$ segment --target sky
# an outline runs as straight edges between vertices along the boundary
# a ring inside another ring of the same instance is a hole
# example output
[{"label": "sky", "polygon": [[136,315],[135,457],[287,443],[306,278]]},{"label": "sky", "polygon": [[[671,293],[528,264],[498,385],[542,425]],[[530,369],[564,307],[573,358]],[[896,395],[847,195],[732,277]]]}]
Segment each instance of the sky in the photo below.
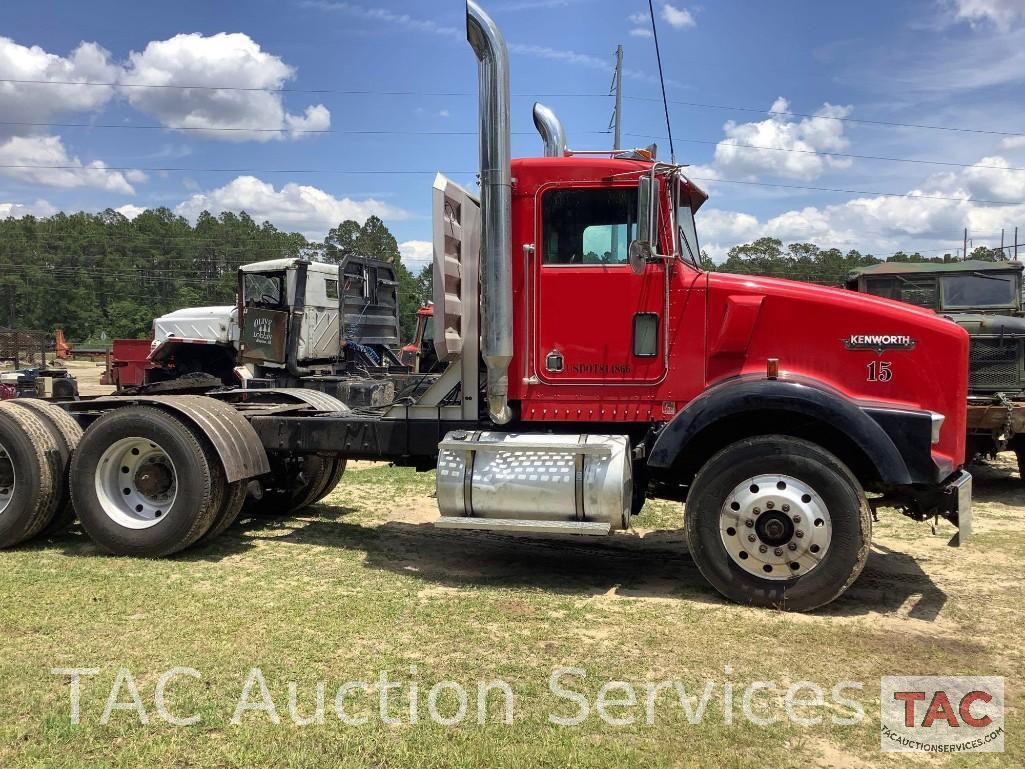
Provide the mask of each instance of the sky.
[{"label": "sky", "polygon": [[[466,41],[462,0],[409,1],[267,0],[224,2],[126,3],[120,0],[7,0],[0,36],[0,217],[115,208],[128,216],[161,205],[193,220],[202,211],[239,211],[317,240],[343,219],[379,215],[398,237],[405,263],[415,270],[431,259],[431,183],[437,170],[473,189],[477,164],[476,61]],[[965,226],[974,246],[1011,243],[1017,225],[1025,242],[1025,44],[1025,0],[861,0],[857,2],[654,1],[676,159],[711,197],[697,217],[702,248],[720,262],[730,247],[765,235],[882,255],[901,250],[937,255],[960,248]],[[660,159],[670,156],[647,0],[481,0],[507,37],[511,59],[513,155],[539,155],[542,147],[531,120],[531,103],[539,99],[559,113],[573,149],[610,148],[611,86],[616,45],[624,46],[623,147],[657,144]]]}]

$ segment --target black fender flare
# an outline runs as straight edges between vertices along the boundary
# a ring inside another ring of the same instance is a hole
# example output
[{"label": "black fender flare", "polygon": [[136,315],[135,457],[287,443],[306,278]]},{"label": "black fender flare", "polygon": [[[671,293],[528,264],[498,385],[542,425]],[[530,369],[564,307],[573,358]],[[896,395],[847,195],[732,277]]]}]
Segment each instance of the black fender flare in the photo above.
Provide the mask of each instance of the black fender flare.
[{"label": "black fender flare", "polygon": [[647,463],[650,468],[668,471],[685,451],[691,440],[721,419],[751,413],[769,411],[790,413],[819,420],[841,432],[867,457],[883,482],[896,485],[906,485],[914,482],[904,457],[887,432],[868,412],[854,401],[820,383],[805,380],[735,377],[715,385],[693,400],[662,429],[650,451]]}]

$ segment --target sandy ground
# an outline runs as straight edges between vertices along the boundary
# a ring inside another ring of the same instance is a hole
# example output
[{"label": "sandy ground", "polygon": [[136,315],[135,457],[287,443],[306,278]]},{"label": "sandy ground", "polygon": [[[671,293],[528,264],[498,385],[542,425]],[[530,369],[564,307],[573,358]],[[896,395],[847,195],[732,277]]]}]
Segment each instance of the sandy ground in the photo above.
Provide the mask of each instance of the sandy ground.
[{"label": "sandy ground", "polygon": [[114,391],[113,387],[100,384],[100,379],[106,364],[102,361],[95,362],[89,361],[65,361],[64,366],[78,381],[80,395],[87,396],[109,395]]},{"label": "sandy ground", "polygon": [[[114,387],[100,384],[100,380],[105,368],[105,363],[101,358],[96,361],[84,360],[60,361],[47,361],[50,366],[67,369],[78,381],[80,395],[87,396],[93,396],[108,395],[114,392]],[[0,369],[9,371],[12,367],[9,363]],[[23,363],[22,367],[28,364]]]}]

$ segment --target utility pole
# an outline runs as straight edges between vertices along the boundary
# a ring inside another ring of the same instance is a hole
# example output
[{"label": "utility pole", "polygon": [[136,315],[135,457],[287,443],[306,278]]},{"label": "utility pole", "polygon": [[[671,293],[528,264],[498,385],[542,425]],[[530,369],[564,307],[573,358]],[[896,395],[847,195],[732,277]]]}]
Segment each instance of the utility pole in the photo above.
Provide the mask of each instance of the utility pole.
[{"label": "utility pole", "polygon": [[613,116],[614,142],[613,149],[617,150],[621,149],[621,126],[622,104],[622,72],[623,50],[622,45],[618,45],[616,52],[616,64],[614,85],[615,93],[615,108]]},{"label": "utility pole", "polygon": [[1001,258],[1006,259],[1006,254],[1004,250],[1004,228],[1002,228],[1001,233],[1001,247],[1000,245],[1001,253]]},{"label": "utility pole", "polygon": [[[621,150],[622,84],[622,66],[623,52],[622,45],[618,45],[616,52],[616,61],[613,85],[615,97],[615,106],[610,125],[613,129],[613,150]],[[612,231],[611,252],[614,259],[619,259],[620,246],[619,227],[614,227]],[[631,234],[627,232],[628,238]]]},{"label": "utility pole", "polygon": [[1016,262],[1018,259],[1018,228],[1016,225],[1014,236],[1014,258]]},{"label": "utility pole", "polygon": [[967,236],[968,230],[965,226],[964,233],[964,247],[962,253],[962,261],[967,260],[968,250],[967,252],[968,246],[968,234]]}]

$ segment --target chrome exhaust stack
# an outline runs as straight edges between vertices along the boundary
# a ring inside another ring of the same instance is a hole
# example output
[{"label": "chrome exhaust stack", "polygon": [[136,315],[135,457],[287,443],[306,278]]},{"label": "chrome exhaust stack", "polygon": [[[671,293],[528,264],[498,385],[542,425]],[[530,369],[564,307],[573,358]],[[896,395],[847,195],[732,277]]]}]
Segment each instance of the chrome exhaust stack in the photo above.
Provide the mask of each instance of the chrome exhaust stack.
[{"label": "chrome exhaust stack", "polygon": [[544,157],[563,157],[569,154],[567,146],[565,130],[561,121],[552,109],[539,102],[535,102],[533,109],[533,121],[544,143]]},{"label": "chrome exhaust stack", "polygon": [[481,247],[482,306],[481,311],[481,351],[487,370],[487,395],[490,418],[497,424],[506,424],[512,417],[508,402],[508,369],[513,353],[511,218],[511,150],[509,64],[506,43],[497,25],[474,0],[466,0],[467,38],[479,61],[480,167],[482,234]]}]

